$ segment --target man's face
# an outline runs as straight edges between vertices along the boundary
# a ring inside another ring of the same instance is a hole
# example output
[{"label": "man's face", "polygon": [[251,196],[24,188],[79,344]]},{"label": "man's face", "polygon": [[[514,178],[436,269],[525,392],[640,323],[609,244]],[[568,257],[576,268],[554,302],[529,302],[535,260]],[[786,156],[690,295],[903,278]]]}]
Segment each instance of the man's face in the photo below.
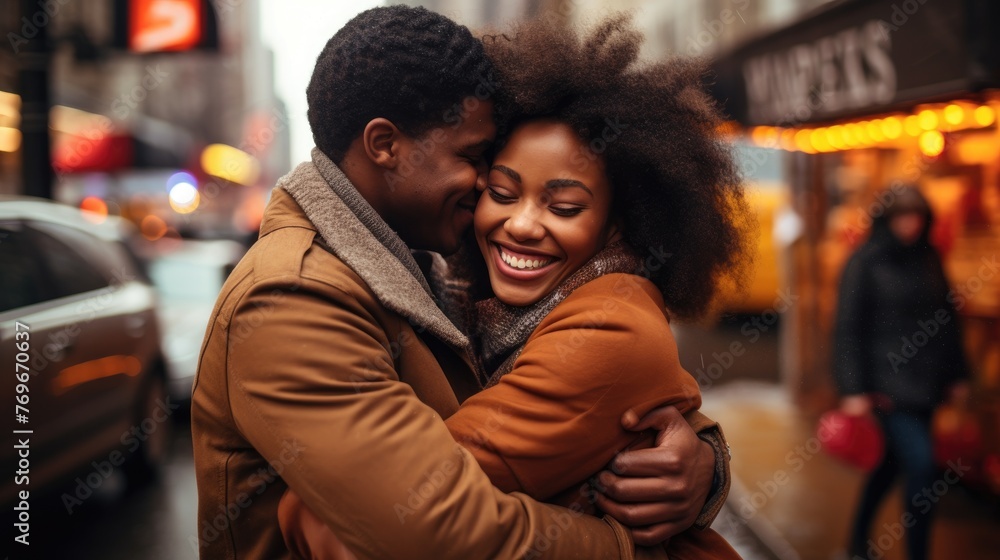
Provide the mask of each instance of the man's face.
[{"label": "man's face", "polygon": [[402,163],[396,170],[386,173],[386,181],[390,190],[391,219],[386,220],[412,249],[429,250],[447,254],[458,250],[462,236],[472,223],[477,199],[477,185],[484,188],[488,164],[486,154],[493,142],[496,132],[492,103],[471,98],[465,103],[464,120],[447,122],[414,139],[407,136],[401,141],[399,155]]}]

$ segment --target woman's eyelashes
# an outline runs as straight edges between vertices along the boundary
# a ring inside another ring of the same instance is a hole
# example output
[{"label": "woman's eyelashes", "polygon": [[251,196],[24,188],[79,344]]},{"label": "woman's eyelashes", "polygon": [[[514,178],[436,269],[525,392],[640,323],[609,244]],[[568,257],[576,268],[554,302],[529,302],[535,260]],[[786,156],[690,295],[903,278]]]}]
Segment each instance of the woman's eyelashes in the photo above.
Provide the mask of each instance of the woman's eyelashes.
[{"label": "woman's eyelashes", "polygon": [[567,217],[575,216],[581,213],[585,208],[576,206],[568,207],[564,206],[562,207],[550,206],[550,210],[555,214],[560,216]]},{"label": "woman's eyelashes", "polygon": [[[552,213],[562,217],[570,217],[578,215],[586,209],[586,206],[574,205],[568,205],[564,203],[557,205],[553,204],[550,196],[546,195],[542,199],[541,203],[546,206]],[[503,204],[511,204],[517,200],[517,196],[508,193],[506,190],[499,187],[490,185],[487,189],[491,198],[498,203]]]},{"label": "woman's eyelashes", "polygon": [[512,203],[517,197],[500,192],[497,187],[490,185],[487,189],[491,198],[497,202],[503,204]]}]

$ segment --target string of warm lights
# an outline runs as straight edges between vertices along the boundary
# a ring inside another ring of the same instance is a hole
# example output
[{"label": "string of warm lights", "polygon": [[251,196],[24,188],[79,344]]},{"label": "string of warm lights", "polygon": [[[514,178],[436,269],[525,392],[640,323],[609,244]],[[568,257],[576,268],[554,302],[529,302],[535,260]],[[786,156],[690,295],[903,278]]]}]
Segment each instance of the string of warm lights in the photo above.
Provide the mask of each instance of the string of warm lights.
[{"label": "string of warm lights", "polygon": [[749,130],[751,141],[758,146],[812,154],[878,147],[895,147],[915,140],[921,152],[928,157],[935,157],[941,154],[945,147],[945,133],[988,128],[994,125],[997,119],[997,106],[993,104],[974,104],[966,102],[954,102],[931,106],[924,106],[910,114],[896,113],[877,118],[840,123],[812,128],[757,126]]}]

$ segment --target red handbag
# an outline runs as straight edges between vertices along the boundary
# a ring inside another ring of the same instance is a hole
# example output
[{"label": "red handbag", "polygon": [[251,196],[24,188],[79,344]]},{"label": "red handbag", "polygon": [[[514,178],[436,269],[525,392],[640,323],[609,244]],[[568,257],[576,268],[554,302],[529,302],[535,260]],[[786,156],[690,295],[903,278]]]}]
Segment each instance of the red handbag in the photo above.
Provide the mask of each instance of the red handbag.
[{"label": "red handbag", "polygon": [[817,428],[817,436],[824,450],[830,455],[842,461],[866,471],[870,471],[878,465],[882,458],[885,448],[885,439],[880,425],[872,415],[856,416],[847,415],[837,408],[822,415]]}]

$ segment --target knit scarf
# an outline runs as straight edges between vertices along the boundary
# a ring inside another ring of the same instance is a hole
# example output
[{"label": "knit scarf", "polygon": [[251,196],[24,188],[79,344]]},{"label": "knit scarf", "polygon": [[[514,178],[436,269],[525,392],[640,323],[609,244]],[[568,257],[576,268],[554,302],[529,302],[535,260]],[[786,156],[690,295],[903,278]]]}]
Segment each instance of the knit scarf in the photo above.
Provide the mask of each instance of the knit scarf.
[{"label": "knit scarf", "polygon": [[511,371],[527,340],[545,317],[550,312],[576,289],[591,281],[608,274],[617,273],[638,273],[642,264],[641,260],[624,241],[618,241],[608,245],[584,265],[568,277],[554,290],[532,305],[518,307],[505,304],[495,297],[476,303],[476,312],[478,325],[476,337],[483,368],[487,373],[492,372],[487,382],[487,387],[496,384],[502,376]]}]

